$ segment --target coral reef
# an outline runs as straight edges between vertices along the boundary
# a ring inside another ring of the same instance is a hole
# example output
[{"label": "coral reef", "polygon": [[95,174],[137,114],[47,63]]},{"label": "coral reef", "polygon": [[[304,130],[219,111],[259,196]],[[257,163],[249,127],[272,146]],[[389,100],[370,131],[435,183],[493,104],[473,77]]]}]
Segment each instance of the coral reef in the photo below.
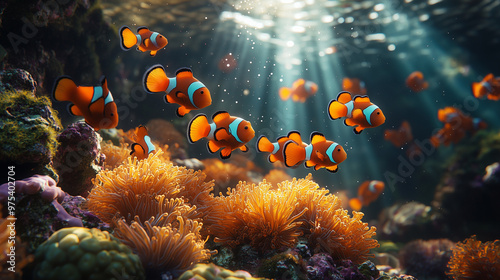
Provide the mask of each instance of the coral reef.
[{"label": "coral reef", "polygon": [[375,227],[369,228],[366,223],[360,222],[363,214],[359,212],[353,212],[353,217],[348,216],[347,210],[341,209],[339,199],[325,189],[321,189],[309,176],[304,179],[285,181],[274,187],[265,181],[256,185],[241,182],[225,196],[214,197],[213,213],[203,221],[209,226],[209,233],[215,237],[215,241],[232,247],[242,244],[249,244],[262,252],[294,247],[300,235],[307,240],[314,253],[324,252],[328,253],[335,259],[350,259],[355,263],[363,263],[370,255],[369,250],[378,246],[377,240],[371,239],[375,233]]},{"label": "coral reef", "polygon": [[491,241],[483,243],[475,238],[477,236],[473,236],[463,242],[459,242],[453,250],[451,258],[448,264],[450,270],[447,274],[455,280],[461,280],[470,279],[475,280],[492,279],[500,279],[500,240]]},{"label": "coral reef", "polygon": [[83,122],[78,122],[70,125],[58,135],[57,140],[60,144],[54,158],[54,166],[59,176],[58,186],[71,195],[75,196],[79,195],[86,198],[93,186],[91,181],[102,168],[104,163],[104,155],[100,153],[100,144],[101,138],[89,125]]},{"label": "coral reef", "polygon": [[452,251],[455,244],[451,241],[447,239],[441,239],[429,240],[425,241],[420,239],[419,240],[415,240],[405,245],[399,253],[399,258],[401,266],[407,273],[420,279],[446,279],[446,274],[447,264],[450,259]]},{"label": "coral reef", "polygon": [[228,188],[233,188],[241,181],[249,181],[249,178],[247,174],[247,169],[235,165],[231,163],[226,163],[216,158],[210,158],[201,160],[204,166],[203,172],[207,175],[207,180],[214,180],[214,194],[225,193]]},{"label": "coral reef", "polygon": [[28,88],[29,90],[10,89],[1,92],[2,97],[0,100],[0,128],[3,130],[0,138],[0,166],[3,167],[13,165],[17,167],[17,175],[23,177],[28,177],[37,174],[49,175],[55,179],[58,179],[51,165],[51,160],[55,153],[57,146],[56,134],[63,128],[55,112],[51,107],[51,103],[49,99],[45,97],[36,97],[34,93],[30,88],[30,84],[34,83],[29,73],[20,69],[14,70],[5,71],[0,74],[5,80],[5,76],[9,76],[9,84],[2,84],[4,88],[12,88],[18,87],[22,89]]},{"label": "coral reef", "polygon": [[127,159],[130,155],[131,149],[127,143],[120,143],[116,145],[109,140],[101,142],[101,153],[105,155],[104,165],[104,169],[110,170],[115,168],[122,164],[126,163]]},{"label": "coral reef", "polygon": [[274,186],[278,185],[277,184],[287,180],[292,180],[292,177],[285,172],[284,170],[278,169],[273,169],[269,171],[269,173],[264,176],[264,179],[268,182]]},{"label": "coral reef", "polygon": [[479,131],[473,137],[457,147],[454,156],[448,161],[446,170],[436,190],[431,206],[436,210],[439,220],[442,220],[442,233],[449,237],[461,240],[473,234],[479,235],[489,239],[497,238],[500,231],[500,210],[497,199],[500,195],[499,183],[486,183],[481,180],[485,175],[487,167],[497,162],[500,157],[500,133],[496,131]]},{"label": "coral reef", "polygon": [[248,272],[240,270],[236,271],[231,271],[218,266],[213,264],[198,264],[191,269],[187,271],[182,274],[177,280],[190,280],[194,279],[199,280],[214,280],[218,279],[239,280],[257,280],[259,279],[264,280],[264,278],[253,278]]},{"label": "coral reef", "polygon": [[35,270],[35,279],[50,279],[50,280],[71,278],[72,279],[132,279],[144,279],[144,271],[140,261],[137,255],[133,254],[130,248],[122,244],[108,232],[97,229],[90,229],[79,227],[72,227],[59,230],[52,235],[47,241],[40,245],[36,251],[35,256],[36,267]]}]

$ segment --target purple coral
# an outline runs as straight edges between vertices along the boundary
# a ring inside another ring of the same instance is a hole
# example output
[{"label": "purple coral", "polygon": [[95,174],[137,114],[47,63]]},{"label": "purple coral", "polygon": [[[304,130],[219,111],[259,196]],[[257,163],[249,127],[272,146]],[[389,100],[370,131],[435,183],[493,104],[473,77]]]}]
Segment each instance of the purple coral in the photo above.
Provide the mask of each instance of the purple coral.
[{"label": "purple coral", "polygon": [[406,273],[413,275],[418,278],[423,278],[428,279],[432,278],[441,279],[446,279],[446,275],[445,272],[447,268],[447,264],[452,254],[452,250],[455,246],[453,242],[447,239],[436,239],[427,241],[421,240],[415,240],[407,244],[399,253],[399,258],[402,268],[406,270]]}]

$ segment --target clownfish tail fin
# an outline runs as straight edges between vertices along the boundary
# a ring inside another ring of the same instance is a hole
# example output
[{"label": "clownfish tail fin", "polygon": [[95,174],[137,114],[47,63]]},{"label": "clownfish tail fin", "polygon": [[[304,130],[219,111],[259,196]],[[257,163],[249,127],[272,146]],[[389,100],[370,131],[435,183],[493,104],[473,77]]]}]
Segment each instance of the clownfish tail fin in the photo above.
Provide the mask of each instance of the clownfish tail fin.
[{"label": "clownfish tail fin", "polygon": [[291,141],[286,142],[283,149],[284,162],[287,167],[292,167],[297,165],[304,161],[306,157],[306,153],[305,148],[300,146],[296,143],[294,141],[290,140]]},{"label": "clownfish tail fin", "polygon": [[160,92],[164,91],[168,88],[170,81],[165,72],[164,68],[160,64],[156,64],[149,68],[145,73],[143,77],[143,86],[145,91],[151,93]]},{"label": "clownfish tail fin", "polygon": [[57,101],[71,101],[73,97],[76,92],[77,86],[71,78],[67,76],[61,76],[55,81],[52,93],[53,98]]},{"label": "clownfish tail fin", "polygon": [[362,203],[360,199],[358,198],[353,198],[349,200],[349,205],[352,210],[356,211],[360,211],[362,207]]},{"label": "clownfish tail fin", "polygon": [[206,116],[206,115],[202,114],[198,114],[192,119],[188,125],[187,133],[187,137],[190,143],[193,143],[203,138],[208,136],[210,132],[210,125]]},{"label": "clownfish tail fin", "polygon": [[123,50],[127,51],[137,44],[138,40],[137,37],[131,30],[128,26],[122,26],[119,31],[120,39],[120,45]]},{"label": "clownfish tail fin", "polygon": [[289,99],[290,95],[291,95],[291,91],[290,88],[282,87],[281,89],[280,87],[279,94],[280,98],[284,101],[288,99]]},{"label": "clownfish tail fin", "polygon": [[257,147],[257,151],[260,152],[273,152],[274,148],[274,145],[264,136],[260,136],[258,140],[256,145]]}]

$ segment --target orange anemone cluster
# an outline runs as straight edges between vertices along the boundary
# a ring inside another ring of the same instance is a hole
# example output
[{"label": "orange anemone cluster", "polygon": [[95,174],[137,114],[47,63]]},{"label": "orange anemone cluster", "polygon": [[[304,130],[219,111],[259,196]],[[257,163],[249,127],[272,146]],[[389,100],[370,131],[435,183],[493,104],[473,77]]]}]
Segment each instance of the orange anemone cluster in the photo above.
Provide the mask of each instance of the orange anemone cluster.
[{"label": "orange anemone cluster", "polygon": [[465,280],[500,279],[500,240],[491,241],[483,243],[480,241],[476,240],[476,235],[463,241],[458,243],[452,253],[452,257],[448,263],[449,272],[446,273],[455,280]]},{"label": "orange anemone cluster", "polygon": [[207,176],[207,180],[214,180],[215,183],[214,188],[214,194],[218,194],[221,192],[225,192],[228,188],[232,188],[236,186],[239,181],[249,181],[250,179],[247,173],[248,169],[231,163],[226,163],[218,159],[214,158],[201,160],[205,167],[203,171]]},{"label": "orange anemone cluster", "polygon": [[202,227],[201,218],[208,213],[208,204],[212,198],[211,192],[213,183],[205,181],[205,175],[201,172],[175,166],[170,162],[162,159],[163,150],[159,150],[142,161],[134,157],[128,157],[125,163],[112,170],[101,171],[94,180],[95,185],[88,198],[88,209],[96,214],[99,218],[115,227],[114,234],[130,247],[141,259],[145,267],[151,271],[160,270],[168,270],[172,272],[180,272],[187,269],[196,263],[208,259],[211,253],[203,247],[205,242],[200,233]]},{"label": "orange anemone cluster", "polygon": [[209,233],[215,237],[215,241],[233,247],[242,244],[249,244],[253,247],[262,251],[292,247],[296,244],[300,236],[308,240],[310,247],[316,252],[325,252],[338,259],[350,259],[356,263],[361,263],[370,257],[370,249],[380,246],[378,242],[371,238],[375,235],[376,227],[370,227],[361,221],[363,213],[353,211],[353,217],[348,216],[348,211],[343,209],[340,201],[337,197],[311,180],[311,174],[303,179],[282,182],[274,186],[265,180],[257,185],[240,182],[235,188],[228,191],[227,196],[215,197],[213,201],[213,211],[206,221],[209,227]]}]

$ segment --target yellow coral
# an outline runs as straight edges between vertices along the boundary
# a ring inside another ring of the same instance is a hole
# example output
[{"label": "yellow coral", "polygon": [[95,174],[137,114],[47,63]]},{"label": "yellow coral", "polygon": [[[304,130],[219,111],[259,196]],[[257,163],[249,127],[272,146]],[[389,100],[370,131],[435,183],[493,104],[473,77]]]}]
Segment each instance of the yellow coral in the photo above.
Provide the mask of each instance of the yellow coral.
[{"label": "yellow coral", "polygon": [[448,263],[448,267],[450,270],[447,274],[456,280],[461,280],[470,279],[474,280],[485,279],[500,279],[500,240],[496,240],[493,242],[489,242],[481,243],[481,241],[476,240],[476,236],[472,236],[463,242],[459,242],[453,250],[451,259]]},{"label": "yellow coral", "polygon": [[283,247],[293,247],[300,234],[308,239],[311,247],[317,252],[326,252],[339,259],[350,259],[356,263],[360,263],[370,257],[369,250],[378,246],[378,242],[372,238],[375,234],[376,228],[361,222],[363,214],[359,212],[353,212],[353,217],[349,216],[347,210],[342,209],[340,200],[325,189],[320,187],[312,180],[310,175],[304,179],[285,181],[274,187],[265,180],[258,185],[241,183],[234,189],[227,192],[228,196],[215,197],[212,215],[207,221],[209,225],[209,232],[215,237],[215,241],[234,246],[247,243],[260,250],[276,249]]},{"label": "yellow coral", "polygon": [[167,270],[174,273],[184,271],[194,264],[205,260],[210,257],[210,251],[204,248],[205,241],[201,240],[200,230],[203,224],[177,215],[178,227],[173,227],[169,224],[163,227],[153,226],[152,223],[157,218],[153,217],[148,221],[143,223],[137,218],[129,225],[122,219],[116,222],[115,236],[132,249],[140,258],[144,267],[151,270]]}]

